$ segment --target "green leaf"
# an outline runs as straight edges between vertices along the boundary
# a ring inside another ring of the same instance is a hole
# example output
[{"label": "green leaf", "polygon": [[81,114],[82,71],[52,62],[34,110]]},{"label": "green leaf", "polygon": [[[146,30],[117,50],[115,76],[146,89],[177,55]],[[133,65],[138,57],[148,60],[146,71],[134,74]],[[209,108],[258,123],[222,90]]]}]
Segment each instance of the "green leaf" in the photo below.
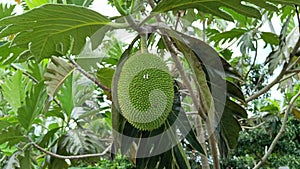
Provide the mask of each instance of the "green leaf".
[{"label": "green leaf", "polygon": [[32,150],[31,149],[27,149],[24,153],[23,151],[22,158],[20,160],[20,169],[34,169],[33,165],[32,164],[33,160],[32,162],[33,158],[31,154]]},{"label": "green leaf", "polygon": [[[213,103],[216,114],[210,111],[214,109],[208,109],[210,113],[210,119],[217,120],[213,122],[219,122],[218,119],[221,119],[220,123],[222,129],[219,134],[223,136],[219,144],[220,148],[222,152],[228,149],[232,148],[236,145],[240,129],[241,128],[235,117],[247,118],[247,114],[245,110],[239,105],[228,98],[224,90],[226,90],[226,86],[221,87],[226,83],[222,76],[215,65],[218,63],[214,61],[219,58],[224,69],[224,72],[232,71],[232,67],[221,57],[218,56],[217,52],[205,43],[199,40],[180,33],[173,33],[171,37],[176,37],[172,40],[174,40],[178,49],[182,52],[192,66],[194,70],[197,74],[195,76],[203,76],[199,70],[198,66],[202,67],[207,79],[198,77],[197,82],[202,85],[206,82],[210,89],[201,89],[206,90],[205,93],[211,92],[212,93],[210,97],[213,97]],[[225,149],[221,146],[222,140],[231,143],[227,143]],[[236,90],[241,91],[237,87],[232,85],[230,90]],[[201,62],[200,66],[192,62],[194,62]],[[209,61],[204,62],[202,61],[209,57]],[[195,59],[193,55],[197,56],[199,60]],[[207,96],[210,100],[209,96],[204,95],[206,100]],[[239,97],[242,97],[241,93],[239,93]],[[185,40],[178,41],[183,38]],[[204,91],[200,94],[203,95]],[[213,92],[217,92],[214,95]],[[221,115],[223,117],[217,117]],[[188,51],[190,50],[194,52]],[[212,79],[209,77],[213,77]]]},{"label": "green leaf", "polygon": [[20,167],[20,162],[18,158],[19,157],[21,153],[20,151],[16,151],[8,160],[4,166],[3,169],[11,169],[20,168],[21,166]]},{"label": "green leaf", "polygon": [[172,163],[170,163],[170,159],[174,158],[172,156],[172,150],[168,150],[170,151],[167,151],[161,155],[161,161],[160,159],[158,169],[165,169],[163,168],[167,169],[171,169],[172,167],[171,168]]},{"label": "green leaf", "polygon": [[275,46],[279,45],[279,38],[276,34],[269,32],[262,32],[261,34],[261,38],[267,43],[271,44],[272,45],[277,45]]},{"label": "green leaf", "polygon": [[97,74],[96,75],[100,82],[106,86],[110,88],[111,88],[112,80],[115,70],[111,68],[102,68],[97,70]]},{"label": "green leaf", "polygon": [[23,102],[25,99],[25,85],[23,80],[22,79],[22,73],[21,71],[17,71],[14,75],[3,80],[6,82],[1,85],[3,91],[3,95],[4,97],[12,107],[14,112],[18,111],[16,110],[21,107]]},{"label": "green leaf", "polygon": [[11,123],[6,120],[8,119],[0,118],[0,131],[5,128],[11,125]]},{"label": "green leaf", "polygon": [[[213,109],[214,105],[213,96],[212,96],[207,80],[207,76],[203,69],[203,65],[199,59],[187,45],[180,41],[176,39],[174,40],[177,45],[179,50],[183,53],[184,56],[187,60],[189,65],[193,72],[195,78],[197,82],[197,87],[199,91],[199,95],[200,99],[203,103],[202,102],[203,107],[207,114],[210,114],[215,110]],[[207,48],[206,44],[202,43],[201,45],[199,42],[199,46],[204,49],[205,48]],[[217,57],[219,57],[218,54]]]},{"label": "green leaf", "polygon": [[27,5],[30,9],[40,6],[44,4],[46,4],[50,2],[50,0],[25,0],[25,1]]},{"label": "green leaf", "polygon": [[296,5],[300,5],[300,1],[298,0],[267,0],[267,1],[278,4],[278,3],[281,4],[285,4],[293,6]]},{"label": "green leaf", "polygon": [[232,30],[220,33],[214,34],[214,35],[210,37],[210,41],[214,41],[217,44],[222,43],[222,44],[226,43],[230,43],[232,40],[240,38],[243,34],[247,32],[247,30],[238,28],[233,28]]},{"label": "green leaf", "polygon": [[118,62],[124,51],[124,49],[123,49],[126,45],[126,44],[117,39],[113,36],[112,35],[111,39],[104,41],[103,44],[104,47],[103,48],[105,52],[107,55],[107,57],[104,57],[102,61],[112,65],[117,65]]},{"label": "green leaf", "polygon": [[22,107],[18,109],[18,114],[17,116],[20,124],[28,131],[32,128],[32,125],[35,119],[41,114],[45,104],[47,97],[46,90],[44,85],[42,81],[41,83],[34,85],[31,90],[27,95],[26,98],[25,103]]},{"label": "green leaf", "polygon": [[64,115],[61,111],[62,111],[60,107],[55,107],[51,110],[49,111],[44,115],[47,117],[57,117],[63,119],[61,120],[65,120],[65,116]]},{"label": "green leaf", "polygon": [[257,0],[242,0],[253,4],[254,4],[259,7],[264,8],[268,10],[277,12],[280,10],[277,8],[278,7],[272,4],[267,2],[268,0],[267,1]]},{"label": "green leaf", "polygon": [[47,147],[54,138],[55,133],[61,128],[59,127],[57,128],[53,128],[55,129],[50,130],[44,135],[42,139],[39,143],[39,146],[43,147]]},{"label": "green leaf", "polygon": [[68,169],[69,167],[68,163],[63,159],[53,158],[51,158],[51,160],[48,164],[48,169],[59,169],[57,168],[62,169]]},{"label": "green leaf", "polygon": [[[102,61],[102,57],[101,52],[97,47],[95,50],[92,50],[92,43],[90,39],[88,38],[87,37],[86,43],[83,49],[80,53],[76,58],[76,63],[82,68],[87,71],[89,71],[93,68],[97,68],[97,64]],[[98,38],[93,38],[98,40],[101,39],[103,36],[104,39],[105,32],[109,31],[107,30],[103,30],[102,34],[100,34],[99,35]],[[100,44],[101,42],[103,40],[100,40]],[[103,35],[100,38],[99,36]]]},{"label": "green leaf", "polygon": [[260,12],[256,9],[252,7],[245,5],[241,4],[241,1],[239,0],[223,1],[225,0],[209,0],[211,1],[203,0],[161,0],[159,4],[153,9],[153,12],[164,12],[172,10],[185,10],[193,8],[195,8],[205,13],[209,13],[224,19],[232,21],[232,17],[226,13],[221,10],[223,6],[224,7],[229,8],[241,14],[249,17],[260,18],[261,18],[261,16]]},{"label": "green leaf", "polygon": [[47,4],[31,10],[21,15],[0,19],[0,25],[5,27],[0,33],[0,38],[8,36],[13,34],[17,34],[11,44],[21,47],[25,47],[29,46],[30,51],[39,62],[42,59],[51,57],[53,55],[66,55],[70,49],[70,53],[75,55],[79,54],[84,46],[87,36],[91,37],[92,35],[105,26],[110,24],[110,20],[104,16],[92,10],[83,7],[67,5]]},{"label": "green leaf", "polygon": [[15,63],[14,65],[17,69],[22,71],[23,72],[32,76],[32,77],[35,81],[40,82],[44,80],[44,74],[46,69],[45,62],[43,63],[44,62],[39,63],[34,60],[29,60],[23,63]]},{"label": "green leaf", "polygon": [[[91,5],[94,0],[83,0],[85,1],[81,0],[67,0],[68,5],[69,4],[73,4],[87,7]],[[60,1],[62,0],[58,0]]]},{"label": "green leaf", "polygon": [[237,85],[229,81],[226,81],[227,93],[227,95],[234,98],[238,100],[244,104],[246,104],[245,98],[243,92],[242,94],[241,88]]},{"label": "green leaf", "polygon": [[240,124],[238,122],[235,117],[233,117],[231,112],[229,111],[224,111],[220,122],[221,132],[221,140],[223,140],[226,144],[226,146],[228,150],[232,149],[236,147],[239,135],[239,133],[241,130]]},{"label": "green leaf", "polygon": [[232,114],[241,118],[247,118],[248,115],[247,114],[246,110],[240,106],[240,105],[233,101],[228,98],[227,99],[225,105],[225,110],[223,111],[230,111]]},{"label": "green leaf", "polygon": [[[0,12],[1,10],[0,15],[0,19],[5,18],[3,17],[11,16],[13,13],[15,6],[16,5],[10,5],[7,3],[6,5],[1,3],[0,6]],[[1,27],[0,29],[1,31]]]},{"label": "green leaf", "polygon": [[6,65],[10,64],[14,62],[21,62],[25,61],[24,58],[29,58],[30,56],[30,51],[23,47],[14,46],[10,46],[10,43],[5,43],[4,45],[0,46],[0,64],[2,65]]},{"label": "green leaf", "polygon": [[185,138],[193,148],[202,154],[206,154],[205,153],[202,147],[197,138],[195,133],[192,128],[190,123],[186,115],[186,114],[181,106],[181,103],[180,94],[176,88],[174,88],[175,90],[175,96],[172,111],[168,118],[168,122],[171,126],[177,118],[179,121],[179,125],[178,127],[180,131],[184,136],[185,134]]},{"label": "green leaf", "polygon": [[7,143],[3,143],[5,144],[1,144],[0,147],[2,153],[7,156],[12,156],[14,152],[15,152],[19,149],[18,148],[14,146],[10,147],[7,146]]},{"label": "green leaf", "polygon": [[63,85],[62,85],[58,94],[57,97],[61,104],[62,108],[67,115],[68,119],[70,117],[73,109],[75,107],[73,97],[74,93],[73,88],[73,74],[70,74],[64,81]]},{"label": "green leaf", "polygon": [[11,126],[7,128],[0,131],[1,136],[0,139],[0,144],[7,143],[8,147],[15,146],[15,144],[19,143],[26,140],[24,136],[20,127],[21,126]]},{"label": "green leaf", "polygon": [[185,153],[185,152],[182,147],[181,144],[179,144],[173,148],[174,154],[176,158],[176,162],[178,165],[180,169],[191,169],[191,167],[189,163],[188,159]]},{"label": "green leaf", "polygon": [[103,149],[102,144],[101,146],[101,141],[97,135],[91,131],[90,130],[82,129],[74,129],[68,131],[62,142],[62,146],[66,148],[66,151],[70,154],[76,155],[81,154],[88,154],[101,152]]},{"label": "green leaf", "polygon": [[239,46],[240,44],[240,50],[242,54],[246,54],[249,53],[249,49],[251,51],[255,51],[255,47],[253,43],[255,41],[254,36],[256,35],[252,32],[254,31],[249,31],[245,33],[241,36],[241,38],[238,43],[237,45]]},{"label": "green leaf", "polygon": [[45,76],[45,83],[47,86],[47,92],[51,97],[55,97],[56,94],[65,80],[66,79],[73,73],[74,67],[68,63],[64,60],[60,58],[54,57],[52,57],[52,62],[48,65],[47,70],[44,76]]}]

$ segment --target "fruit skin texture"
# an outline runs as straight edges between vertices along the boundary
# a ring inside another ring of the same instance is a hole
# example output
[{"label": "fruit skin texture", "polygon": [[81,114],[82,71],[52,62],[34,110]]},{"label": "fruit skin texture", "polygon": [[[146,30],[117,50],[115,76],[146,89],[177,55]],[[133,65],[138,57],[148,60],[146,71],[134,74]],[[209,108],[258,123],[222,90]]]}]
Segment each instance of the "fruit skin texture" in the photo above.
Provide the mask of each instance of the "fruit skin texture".
[{"label": "fruit skin texture", "polygon": [[140,53],[132,56],[127,59],[122,68],[119,77],[117,85],[117,97],[120,110],[122,114],[127,120],[131,124],[135,127],[141,130],[146,130],[150,131],[159,127],[164,123],[172,109],[174,95],[173,80],[165,63],[161,58],[155,55],[147,53]]}]

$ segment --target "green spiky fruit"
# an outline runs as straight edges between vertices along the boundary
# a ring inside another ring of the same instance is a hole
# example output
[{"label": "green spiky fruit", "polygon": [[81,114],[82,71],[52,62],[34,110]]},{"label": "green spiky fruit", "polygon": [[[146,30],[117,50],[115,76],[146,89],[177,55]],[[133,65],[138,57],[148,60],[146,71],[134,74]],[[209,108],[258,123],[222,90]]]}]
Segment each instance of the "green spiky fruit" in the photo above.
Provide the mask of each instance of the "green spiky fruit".
[{"label": "green spiky fruit", "polygon": [[117,98],[120,109],[124,117],[135,127],[141,130],[148,130],[150,131],[157,128],[161,126],[167,118],[172,109],[174,95],[173,80],[165,63],[161,58],[155,55],[147,53],[141,53],[130,57],[127,59],[122,68],[119,77],[117,87]]}]

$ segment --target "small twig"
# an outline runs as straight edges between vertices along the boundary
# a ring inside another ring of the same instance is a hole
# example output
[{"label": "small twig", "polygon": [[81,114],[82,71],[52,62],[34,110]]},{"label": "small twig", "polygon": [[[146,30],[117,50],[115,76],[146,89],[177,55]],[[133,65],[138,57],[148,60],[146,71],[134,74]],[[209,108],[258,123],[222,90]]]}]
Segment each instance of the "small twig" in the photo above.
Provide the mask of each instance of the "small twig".
[{"label": "small twig", "polygon": [[289,104],[288,103],[288,107],[285,111],[284,114],[284,118],[280,130],[272,142],[268,150],[262,158],[256,165],[253,169],[257,169],[263,165],[266,161],[267,159],[271,154],[275,147],[275,146],[284,132],[286,127],[288,116],[288,115],[290,111],[293,106],[293,105],[296,100],[300,95],[300,91],[294,96],[293,96]]},{"label": "small twig", "polygon": [[295,9],[297,17],[298,24],[299,34],[300,32],[300,17],[298,7],[299,6],[295,5]]},{"label": "small twig", "polygon": [[106,91],[111,92],[111,89],[103,84],[99,81],[97,80],[99,79],[95,78],[88,73],[83,69],[74,61],[70,59],[70,62],[75,66],[76,70],[78,70],[80,72],[86,77],[93,82],[99,87],[103,90]]},{"label": "small twig", "polygon": [[289,75],[281,79],[278,83],[280,83],[292,77],[298,73],[289,73]]},{"label": "small twig", "polygon": [[180,12],[178,10],[176,18],[175,28],[173,29],[177,30],[178,29],[178,25],[180,21]]},{"label": "small twig", "polygon": [[[287,71],[290,71],[293,67],[299,63],[300,63],[300,57],[298,57],[287,69]],[[299,41],[299,45],[300,47],[300,43]]]},{"label": "small twig", "polygon": [[251,65],[244,78],[246,80],[248,76],[252,69],[255,65],[258,53],[258,42],[256,41],[255,40],[256,46],[255,54],[253,62]]},{"label": "small twig", "polygon": [[264,122],[261,123],[255,126],[250,127],[248,126],[240,126],[244,129],[254,129],[259,127],[263,125],[264,124],[266,123]]},{"label": "small twig", "polygon": [[290,70],[286,71],[287,74],[294,73],[299,73],[300,71],[300,69],[293,69],[295,70]]},{"label": "small twig", "polygon": [[202,18],[203,17],[202,27],[203,27],[202,39],[205,43],[206,41],[206,21],[205,17],[203,13],[201,13]]},{"label": "small twig", "polygon": [[28,73],[24,71],[21,71],[18,67],[13,64],[11,64],[11,67],[16,70],[20,70],[22,73],[23,74],[29,78],[35,83],[39,83],[40,82],[36,79],[34,78],[36,77],[34,77]]},{"label": "small twig", "polygon": [[28,136],[27,137],[27,138],[32,146],[36,148],[42,152],[53,157],[61,159],[80,159],[85,158],[100,157],[105,155],[110,151],[112,144],[111,144],[101,153],[92,154],[76,155],[68,156],[64,155],[60,155],[46,150],[38,145]]}]

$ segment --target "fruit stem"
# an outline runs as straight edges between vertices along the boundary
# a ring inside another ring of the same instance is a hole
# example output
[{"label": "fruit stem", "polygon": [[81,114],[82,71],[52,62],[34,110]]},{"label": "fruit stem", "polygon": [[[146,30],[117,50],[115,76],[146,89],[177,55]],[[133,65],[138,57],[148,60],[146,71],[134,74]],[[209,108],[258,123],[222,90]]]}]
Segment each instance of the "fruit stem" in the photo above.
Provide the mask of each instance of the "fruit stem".
[{"label": "fruit stem", "polygon": [[147,46],[147,34],[145,33],[140,33],[140,38],[141,42],[140,40],[141,46],[141,53],[148,53]]}]

